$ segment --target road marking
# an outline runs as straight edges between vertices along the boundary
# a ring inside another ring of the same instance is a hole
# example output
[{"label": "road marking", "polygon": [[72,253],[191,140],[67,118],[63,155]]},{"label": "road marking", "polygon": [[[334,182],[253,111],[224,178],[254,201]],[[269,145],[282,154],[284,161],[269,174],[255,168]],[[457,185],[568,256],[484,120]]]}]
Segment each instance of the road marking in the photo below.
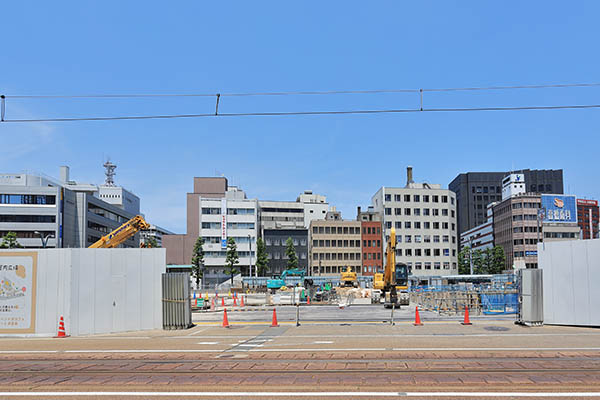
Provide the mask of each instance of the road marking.
[{"label": "road marking", "polygon": [[186,336],[194,336],[207,330],[208,328],[209,327],[205,327],[205,328],[194,331],[191,333]]},{"label": "road marking", "polygon": [[218,342],[199,342],[195,344],[204,345],[214,345],[220,343]]},{"label": "road marking", "polygon": [[107,396],[130,397],[241,397],[275,397],[279,398],[292,397],[362,397],[366,398],[373,397],[523,397],[527,398],[532,397],[540,398],[555,397],[600,397],[600,392],[482,392],[0,392],[0,397],[73,397],[77,396],[86,397]]},{"label": "road marking", "polygon": [[132,349],[128,350],[124,350],[118,349],[120,350],[65,350],[64,353],[186,353],[217,352],[222,352],[228,350],[226,349],[176,349],[167,349],[159,350],[155,349],[137,350]]},{"label": "road marking", "polygon": [[0,354],[12,354],[31,353],[57,353],[60,351],[56,350],[39,351],[37,350],[8,350],[4,351],[0,351]]},{"label": "road marking", "polygon": [[316,344],[331,344],[335,342],[332,341],[316,341],[312,343]]},{"label": "road marking", "polygon": [[243,344],[239,344],[238,346],[253,347],[261,347],[265,346],[262,344],[258,344],[247,343]]}]

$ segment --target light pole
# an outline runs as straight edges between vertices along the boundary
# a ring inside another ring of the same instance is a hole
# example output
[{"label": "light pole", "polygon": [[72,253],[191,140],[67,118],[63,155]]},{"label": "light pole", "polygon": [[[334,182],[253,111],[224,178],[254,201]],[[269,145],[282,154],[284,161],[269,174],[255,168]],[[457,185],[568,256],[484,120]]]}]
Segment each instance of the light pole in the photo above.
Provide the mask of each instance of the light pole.
[{"label": "light pole", "polygon": [[470,275],[473,275],[473,253],[473,246],[472,248],[473,236],[469,237],[469,243],[470,247],[469,249],[470,267]]},{"label": "light pole", "polygon": [[251,236],[252,235],[248,234],[249,244],[249,276],[251,279],[252,275],[252,259],[251,242]]},{"label": "light pole", "polygon": [[41,232],[37,231],[34,232],[34,233],[39,235],[42,242],[42,248],[46,248],[47,246],[47,242],[49,238],[54,237],[54,234],[43,235]]}]

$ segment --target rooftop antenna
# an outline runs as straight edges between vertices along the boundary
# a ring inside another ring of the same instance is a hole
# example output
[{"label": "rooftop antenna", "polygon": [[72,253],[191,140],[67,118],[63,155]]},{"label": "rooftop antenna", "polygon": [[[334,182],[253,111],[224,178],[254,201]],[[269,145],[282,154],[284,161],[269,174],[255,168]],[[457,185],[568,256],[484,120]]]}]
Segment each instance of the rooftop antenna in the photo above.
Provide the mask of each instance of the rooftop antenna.
[{"label": "rooftop antenna", "polygon": [[112,163],[109,159],[102,165],[106,168],[105,175],[106,175],[105,186],[109,186],[112,187],[116,186],[114,182],[114,177],[116,173],[114,172],[117,167],[117,165]]}]

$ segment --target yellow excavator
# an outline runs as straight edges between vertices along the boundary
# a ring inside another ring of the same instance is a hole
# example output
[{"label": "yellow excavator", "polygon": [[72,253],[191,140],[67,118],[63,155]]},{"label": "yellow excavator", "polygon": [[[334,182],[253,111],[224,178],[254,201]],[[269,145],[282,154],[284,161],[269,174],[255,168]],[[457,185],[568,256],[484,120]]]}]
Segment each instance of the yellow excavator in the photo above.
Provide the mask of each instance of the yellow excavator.
[{"label": "yellow excavator", "polygon": [[345,271],[341,272],[340,282],[340,286],[345,287],[358,287],[357,273],[353,271],[351,267],[347,266],[349,267],[346,267]]},{"label": "yellow excavator", "polygon": [[96,242],[89,246],[89,248],[114,248],[121,244],[139,231],[150,229],[150,224],[147,223],[141,215],[137,215],[114,230],[101,238]]},{"label": "yellow excavator", "polygon": [[384,305],[387,309],[393,306],[398,308],[402,305],[409,305],[408,280],[408,268],[406,264],[400,263],[396,264],[395,258],[396,248],[396,241],[395,228],[392,228],[386,251],[386,263],[384,273],[375,273],[373,288],[381,290],[385,300]]}]

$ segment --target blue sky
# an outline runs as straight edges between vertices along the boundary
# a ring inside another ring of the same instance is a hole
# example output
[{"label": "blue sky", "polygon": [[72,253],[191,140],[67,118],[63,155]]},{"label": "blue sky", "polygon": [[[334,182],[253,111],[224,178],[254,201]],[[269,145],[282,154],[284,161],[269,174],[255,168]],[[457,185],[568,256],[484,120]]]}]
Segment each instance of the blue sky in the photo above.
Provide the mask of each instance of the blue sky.
[{"label": "blue sky", "polygon": [[[0,92],[6,94],[195,93],[318,90],[357,90],[599,82],[597,40],[600,36],[599,1],[561,2],[557,1],[499,2],[465,1],[378,2],[338,1],[207,2],[39,1],[35,2],[6,2],[2,7],[3,40],[0,67]],[[116,182],[141,196],[142,210],[150,221],[177,232],[185,232],[185,193],[192,190],[192,177],[223,174],[254,198],[292,200],[306,188],[323,194],[349,218],[355,218],[356,206],[366,206],[379,186],[404,186],[406,165],[413,165],[416,180],[446,185],[460,172],[530,168],[564,168],[565,191],[589,198],[600,198],[600,182],[597,178],[600,109],[579,110],[282,117],[208,118],[196,119],[64,123],[0,124],[0,172],[40,171],[57,177],[59,165],[69,164],[73,180],[98,183],[103,181],[102,159],[108,156],[118,164]],[[6,118],[212,112],[214,99],[160,99],[122,100],[8,100]],[[223,98],[221,112],[318,110],[416,107],[419,98],[411,94],[242,98]],[[425,94],[425,107],[570,104],[600,104],[600,88]]]}]

